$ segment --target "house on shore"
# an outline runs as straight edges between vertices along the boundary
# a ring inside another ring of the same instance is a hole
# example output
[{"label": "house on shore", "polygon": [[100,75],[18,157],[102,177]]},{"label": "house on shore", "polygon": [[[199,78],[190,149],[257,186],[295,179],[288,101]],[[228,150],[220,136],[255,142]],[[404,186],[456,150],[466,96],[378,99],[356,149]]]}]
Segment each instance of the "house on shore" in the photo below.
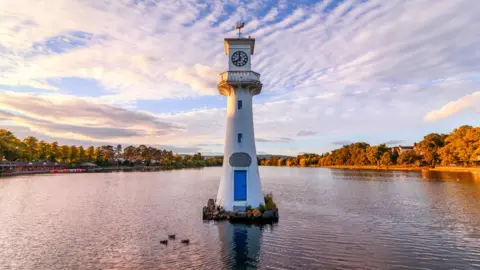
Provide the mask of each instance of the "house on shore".
[{"label": "house on shore", "polygon": [[414,143],[413,146],[403,146],[401,145],[390,148],[391,152],[393,153],[397,153],[399,154],[406,151],[416,151],[416,143]]},{"label": "house on shore", "polygon": [[0,162],[0,175],[11,175],[19,173],[32,172],[30,173],[43,172],[47,172],[53,170],[62,170],[67,168],[67,164],[63,163],[47,161],[27,162],[18,161],[12,162],[7,162],[3,161],[5,162]]}]

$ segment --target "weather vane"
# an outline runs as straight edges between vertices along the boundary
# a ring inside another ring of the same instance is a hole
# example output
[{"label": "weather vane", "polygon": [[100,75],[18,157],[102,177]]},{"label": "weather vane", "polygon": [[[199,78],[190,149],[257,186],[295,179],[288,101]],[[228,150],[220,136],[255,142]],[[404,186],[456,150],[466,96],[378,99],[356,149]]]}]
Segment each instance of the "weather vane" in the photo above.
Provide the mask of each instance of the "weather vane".
[{"label": "weather vane", "polygon": [[242,19],[241,19],[236,23],[235,28],[236,29],[238,29],[238,38],[241,38],[242,35],[241,30],[245,25],[245,21]]}]

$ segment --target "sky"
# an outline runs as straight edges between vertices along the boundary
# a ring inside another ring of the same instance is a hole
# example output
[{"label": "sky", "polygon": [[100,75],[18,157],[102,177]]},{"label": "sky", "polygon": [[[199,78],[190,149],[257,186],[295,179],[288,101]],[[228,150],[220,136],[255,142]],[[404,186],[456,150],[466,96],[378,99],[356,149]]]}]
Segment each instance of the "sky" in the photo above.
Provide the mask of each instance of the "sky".
[{"label": "sky", "polygon": [[240,18],[246,21],[244,35],[256,38],[255,53],[252,57],[252,70],[261,73],[262,93],[254,97],[254,119],[258,153],[294,155],[304,152],[323,153],[351,142],[362,141],[372,144],[408,145],[421,140],[429,132],[448,133],[460,125],[480,126],[480,0],[380,0],[274,1],[118,0],[114,1],[92,0],[1,0],[0,5],[0,128],[10,129],[19,139],[33,134],[37,138],[64,144],[87,145],[121,144],[126,145],[145,144],[184,153],[222,154],[226,120],[226,98],[218,93],[219,74],[227,69],[228,59],[224,52],[223,39],[237,35],[233,27]]}]

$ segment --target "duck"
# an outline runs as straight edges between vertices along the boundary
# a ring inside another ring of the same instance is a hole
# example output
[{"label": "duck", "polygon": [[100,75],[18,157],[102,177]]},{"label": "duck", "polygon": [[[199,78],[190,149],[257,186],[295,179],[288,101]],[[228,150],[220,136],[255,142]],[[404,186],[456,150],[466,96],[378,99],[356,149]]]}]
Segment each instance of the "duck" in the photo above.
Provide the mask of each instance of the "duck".
[{"label": "duck", "polygon": [[189,239],[185,239],[180,241],[182,242],[180,243],[189,244],[190,240]]},{"label": "duck", "polygon": [[161,240],[160,243],[166,245],[168,244],[168,240]]},{"label": "duck", "polygon": [[176,235],[174,234],[168,235],[168,238],[171,239],[175,239],[176,237]]}]

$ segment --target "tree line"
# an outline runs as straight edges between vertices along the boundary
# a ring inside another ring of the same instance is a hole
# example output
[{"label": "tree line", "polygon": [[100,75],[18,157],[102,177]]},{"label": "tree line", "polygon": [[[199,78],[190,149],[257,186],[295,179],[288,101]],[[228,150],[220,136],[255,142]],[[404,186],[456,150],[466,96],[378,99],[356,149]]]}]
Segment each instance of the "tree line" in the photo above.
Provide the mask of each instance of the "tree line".
[{"label": "tree line", "polygon": [[446,166],[455,165],[459,166],[480,165],[480,127],[475,127],[464,125],[455,129],[449,134],[443,134],[431,133],[425,136],[420,142],[416,144],[413,150],[401,151],[396,147],[389,148],[385,144],[375,145],[372,146],[364,142],[358,142],[343,146],[330,152],[320,155],[312,153],[301,154],[295,157],[285,158],[281,158],[273,156],[267,159],[263,159],[259,160],[259,165],[270,166],[299,166],[303,167],[312,166],[364,166],[368,165],[379,166],[401,165],[406,166],[429,166],[433,167],[440,164]]},{"label": "tree line", "polygon": [[94,163],[101,166],[118,165],[131,166],[135,165],[150,166],[161,166],[165,168],[199,167],[208,166],[221,166],[223,162],[223,157],[213,157],[205,158],[199,153],[191,155],[183,155],[175,154],[171,151],[159,149],[143,145],[122,147],[122,145],[112,146],[113,145],[93,146],[86,147],[71,145],[61,145],[57,142],[53,142],[49,143],[31,136],[27,137],[22,140],[15,137],[13,133],[5,129],[0,129],[0,160],[29,162],[34,161],[43,161],[62,162],[70,164],[78,164],[87,162]]},{"label": "tree line", "polygon": [[[465,125],[455,129],[449,134],[442,134],[432,133],[424,136],[423,140],[415,145],[414,150],[402,151],[394,147],[390,148],[383,144],[372,146],[364,142],[356,142],[324,154],[307,153],[288,158],[274,156],[263,159],[258,159],[258,164],[266,166],[343,166],[347,165],[356,166],[372,165],[377,166],[403,165],[408,166],[420,166],[425,165],[434,166],[439,164],[446,165],[459,165],[464,166],[480,164],[480,127],[474,127]],[[167,168],[199,167],[206,166],[221,166],[223,162],[223,157],[213,157],[205,158],[199,153],[192,155],[183,155],[175,154],[171,151],[159,149],[143,145],[137,146],[128,146],[124,148],[120,145],[115,146],[109,145],[87,147],[71,145],[60,145],[56,142],[47,143],[32,136],[27,137],[22,140],[15,137],[12,132],[5,129],[0,129],[0,160],[17,161],[45,161],[64,162],[70,164],[89,162],[102,166],[115,165],[127,165],[160,166]]]}]

